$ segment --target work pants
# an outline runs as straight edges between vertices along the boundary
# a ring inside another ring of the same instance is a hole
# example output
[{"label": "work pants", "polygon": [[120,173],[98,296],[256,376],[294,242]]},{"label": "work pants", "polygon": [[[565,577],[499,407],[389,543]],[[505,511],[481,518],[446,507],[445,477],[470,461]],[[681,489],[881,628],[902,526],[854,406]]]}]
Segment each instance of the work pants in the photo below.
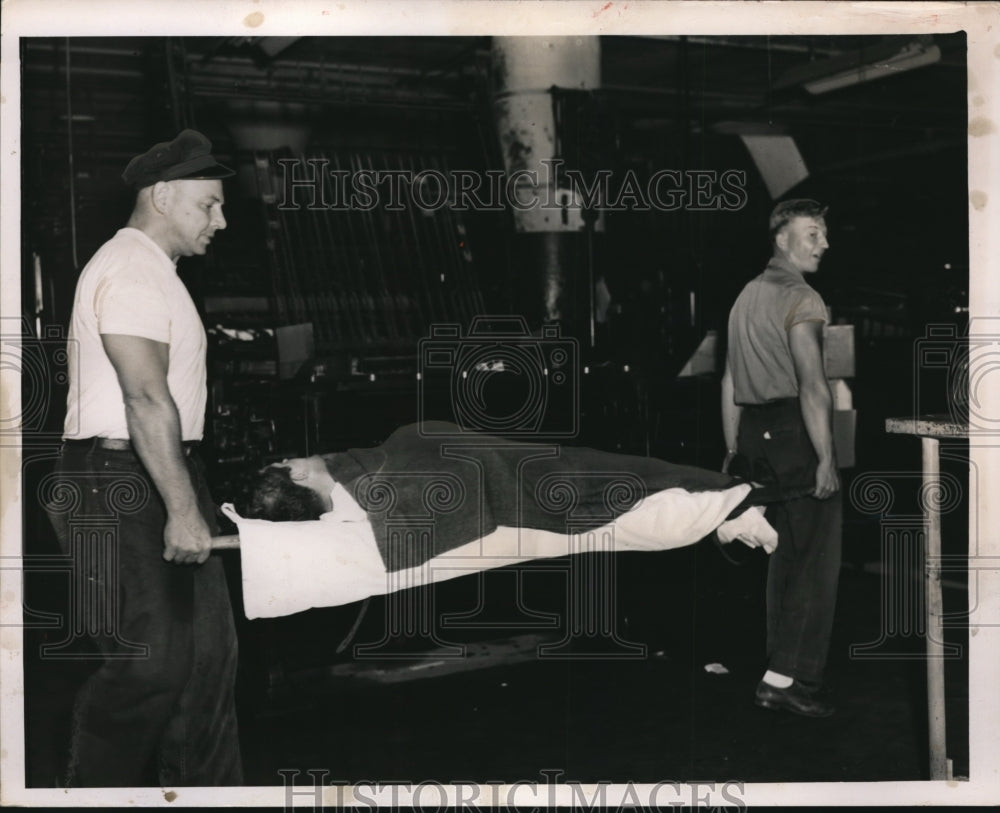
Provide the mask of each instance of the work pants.
[{"label": "work pants", "polygon": [[[75,701],[67,785],[85,787],[158,786],[229,786],[243,783],[234,696],[237,661],[237,640],[223,564],[217,555],[201,565],[181,565],[163,561],[165,508],[142,463],[132,451],[108,451],[93,443],[65,443],[57,465],[57,486],[46,504],[62,548],[73,564],[70,628],[91,637],[103,656],[102,664],[83,685]],[[212,530],[216,528],[215,511],[198,454],[189,451],[186,460],[202,513]]]},{"label": "work pants", "polygon": [[802,495],[813,488],[818,460],[803,421],[798,398],[743,408],[739,429],[738,450],[750,463],[750,476],[758,483],[777,487],[788,498],[769,505],[767,517],[778,533],[779,543],[769,562],[767,586],[767,653],[769,669],[809,683],[822,682],[832,632],[841,559],[842,523],[841,491],[824,500]]}]

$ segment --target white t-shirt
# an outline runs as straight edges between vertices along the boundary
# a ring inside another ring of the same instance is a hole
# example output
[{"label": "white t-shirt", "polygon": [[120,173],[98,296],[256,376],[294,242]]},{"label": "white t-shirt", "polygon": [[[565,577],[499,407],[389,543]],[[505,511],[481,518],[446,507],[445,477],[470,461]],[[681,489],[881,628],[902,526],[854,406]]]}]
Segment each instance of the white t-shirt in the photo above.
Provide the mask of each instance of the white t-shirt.
[{"label": "white t-shirt", "polygon": [[199,315],[185,287],[177,275],[175,264],[151,238],[138,229],[125,227],[100,248],[83,270],[77,284],[68,339],[70,382],[63,438],[129,438],[123,395],[114,369],[103,349],[101,333],[137,336],[169,344],[168,388],[180,415],[182,441],[202,439],[206,398],[206,335]]}]

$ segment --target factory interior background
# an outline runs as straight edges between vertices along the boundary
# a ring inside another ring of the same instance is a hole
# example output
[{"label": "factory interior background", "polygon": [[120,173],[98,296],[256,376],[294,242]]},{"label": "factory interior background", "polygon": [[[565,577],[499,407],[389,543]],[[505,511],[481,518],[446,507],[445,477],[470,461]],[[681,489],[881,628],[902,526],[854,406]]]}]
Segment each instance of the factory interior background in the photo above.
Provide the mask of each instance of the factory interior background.
[{"label": "factory interior background", "polygon": [[[55,786],[73,692],[92,667],[87,643],[67,627],[67,573],[40,565],[58,549],[34,494],[58,452],[65,403],[64,340],[76,277],[94,251],[126,222],[133,199],[119,178],[128,159],[189,126],[208,135],[220,160],[238,171],[226,184],[226,221],[206,257],[183,259],[178,268],[204,318],[209,340],[209,399],[204,452],[217,502],[227,501],[240,472],[274,460],[378,443],[399,425],[455,410],[454,368],[428,357],[426,340],[471,344],[504,341],[547,363],[558,347],[576,391],[568,402],[539,371],[510,365],[484,385],[482,409],[506,416],[530,398],[544,420],[576,422],[570,442],[718,470],[724,455],[719,412],[719,377],[728,308],[769,257],[766,217],[778,197],[813,197],[828,205],[830,249],[812,282],[850,338],[840,403],[854,422],[853,465],[845,470],[844,561],[830,671],[840,711],[830,720],[793,719],[753,708],[753,690],[763,667],[764,552],[723,550],[710,540],[674,552],[615,556],[607,635],[592,641],[567,629],[565,570],[528,566],[432,586],[433,632],[412,635],[389,625],[389,599],[251,621],[241,615],[239,554],[224,552],[241,636],[240,719],[248,785],[281,785],[280,769],[328,769],[336,779],[539,780],[543,768],[576,780],[736,779],[749,782],[918,780],[926,777],[927,726],[919,581],[919,440],[885,433],[886,417],[953,412],[965,383],[960,366],[969,305],[966,43],[962,32],[931,37],[887,36],[493,38],[489,37],[128,37],[22,39],[22,294],[24,358],[26,785]],[[546,213],[440,203],[430,182],[424,206],[337,206],[334,179],[366,171],[505,179],[533,152],[588,180],[606,174],[611,205],[602,212],[564,185],[554,190],[566,205]],[[963,571],[945,578],[948,755],[957,778],[968,774],[968,645],[962,623],[970,601]],[[943,518],[945,553],[963,554],[969,537],[967,492],[959,488]],[[540,100],[553,129],[526,146],[517,116]],[[968,482],[968,448],[958,441],[943,445],[942,472]],[[878,77],[860,68],[904,54],[917,57],[915,67]],[[672,194],[644,206],[653,176]],[[537,646],[561,642],[560,657],[538,658]],[[875,481],[889,484],[889,502],[869,493]],[[327,172],[323,190],[307,183],[312,170]],[[440,656],[464,644],[463,659]],[[40,657],[52,645],[66,657]]]}]

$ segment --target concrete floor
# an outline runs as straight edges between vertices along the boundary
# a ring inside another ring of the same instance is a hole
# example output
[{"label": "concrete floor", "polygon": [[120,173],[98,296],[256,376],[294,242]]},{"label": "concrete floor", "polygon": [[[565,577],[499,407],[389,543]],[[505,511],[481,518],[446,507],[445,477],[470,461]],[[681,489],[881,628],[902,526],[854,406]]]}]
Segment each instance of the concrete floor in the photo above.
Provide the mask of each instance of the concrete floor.
[{"label": "concrete floor", "polygon": [[[713,778],[748,782],[912,780],[926,778],[926,737],[923,662],[898,658],[923,646],[916,637],[887,640],[864,658],[851,658],[850,646],[879,641],[880,577],[847,569],[842,577],[839,619],[828,672],[839,713],[823,721],[756,709],[751,697],[762,670],[762,605],[756,585],[763,573],[758,560],[738,569],[724,563],[710,544],[691,552],[673,552],[669,562],[641,556],[619,570],[622,582],[656,581],[663,589],[621,599],[621,638],[646,645],[646,657],[565,659],[537,657],[481,669],[396,682],[340,677],[314,669],[289,676],[253,718],[244,715],[247,773],[264,785],[282,768],[329,769],[330,776],[356,782],[374,777],[384,780],[543,779],[543,771],[562,771],[565,778],[588,783],[606,779],[632,783]],[[967,772],[967,687],[962,660],[948,663],[949,749],[958,776]],[[721,663],[729,674],[711,674],[703,668],[710,663]],[[382,662],[401,671],[422,661]],[[424,663],[443,661],[432,653]]]},{"label": "concrete floor", "polygon": [[[537,643],[559,641],[565,633],[564,575],[529,569],[522,580],[523,606],[564,619],[549,629],[501,623],[519,614],[510,573],[490,573],[485,586],[492,603],[479,621],[499,620],[496,628],[463,629],[438,625],[435,641],[393,637],[364,658],[335,651],[357,618],[358,604],[268,621],[240,621],[242,664],[239,691],[241,730],[247,785],[281,785],[281,770],[326,770],[337,781],[544,781],[545,771],[560,772],[563,781],[657,782],[702,780],[764,782],[919,780],[927,777],[923,642],[916,634],[892,636],[857,656],[850,647],[881,641],[884,577],[845,558],[828,676],[839,710],[831,719],[813,720],[756,709],[751,699],[762,670],[765,555],[754,551],[740,567],[727,562],[709,540],[691,548],[659,554],[629,554],[616,557],[614,627],[621,642],[576,640],[562,657],[539,657]],[[27,785],[56,785],[72,694],[90,667],[88,661],[39,662],[36,645],[59,632],[28,629],[26,636]],[[956,776],[968,775],[968,685],[965,657],[947,661],[949,752]],[[474,608],[479,589],[472,578],[438,584],[436,618]],[[385,601],[376,598],[363,619],[352,646],[378,643],[383,638]],[[442,643],[467,644],[468,658],[455,658],[433,650]],[[963,589],[946,588],[946,609],[961,610],[966,599]],[[873,525],[848,525],[854,541],[879,532]],[[28,591],[38,611],[45,592],[41,582]],[[963,629],[949,629],[949,640],[964,646]],[[722,663],[728,674],[711,674],[703,667]]]}]

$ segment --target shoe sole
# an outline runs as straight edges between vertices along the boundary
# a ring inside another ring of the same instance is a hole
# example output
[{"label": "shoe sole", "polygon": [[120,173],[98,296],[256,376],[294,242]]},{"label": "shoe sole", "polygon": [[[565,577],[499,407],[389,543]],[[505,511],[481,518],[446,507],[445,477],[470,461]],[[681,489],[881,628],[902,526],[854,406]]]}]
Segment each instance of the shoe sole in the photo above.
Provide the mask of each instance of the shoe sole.
[{"label": "shoe sole", "polygon": [[756,698],[754,703],[759,707],[773,711],[785,711],[802,716],[813,718],[825,718],[834,715],[834,710],[822,713],[811,713],[791,708],[787,705],[773,701]]}]

